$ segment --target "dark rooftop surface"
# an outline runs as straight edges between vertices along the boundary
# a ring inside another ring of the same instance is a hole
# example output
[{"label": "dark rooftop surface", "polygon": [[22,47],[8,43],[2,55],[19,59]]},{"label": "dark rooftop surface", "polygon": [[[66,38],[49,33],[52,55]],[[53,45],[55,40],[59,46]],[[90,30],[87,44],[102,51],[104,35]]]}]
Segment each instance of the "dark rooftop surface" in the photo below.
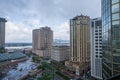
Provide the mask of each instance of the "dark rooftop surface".
[{"label": "dark rooftop surface", "polygon": [[17,53],[0,53],[0,62],[2,62],[8,60],[13,60],[21,58],[26,57],[26,55],[22,53],[18,52],[19,53],[15,52]]},{"label": "dark rooftop surface", "polygon": [[8,21],[4,18],[1,18],[0,16],[0,22],[6,22]]}]

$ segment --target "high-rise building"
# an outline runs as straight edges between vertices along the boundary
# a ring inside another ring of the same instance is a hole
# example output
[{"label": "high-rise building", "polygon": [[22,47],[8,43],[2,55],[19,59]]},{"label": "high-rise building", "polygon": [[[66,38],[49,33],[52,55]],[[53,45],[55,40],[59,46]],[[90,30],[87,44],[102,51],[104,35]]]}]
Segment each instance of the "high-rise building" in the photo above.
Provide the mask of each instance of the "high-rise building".
[{"label": "high-rise building", "polygon": [[0,49],[4,49],[5,45],[5,23],[8,21],[4,18],[0,18]]},{"label": "high-rise building", "polygon": [[33,36],[32,41],[32,52],[35,53],[38,48],[38,35],[39,29],[34,29],[32,33],[32,38]]},{"label": "high-rise building", "polygon": [[101,18],[94,18],[96,19],[91,19],[90,35],[90,42],[91,48],[90,46],[91,60],[91,76],[98,79],[102,79],[102,23]]},{"label": "high-rise building", "polygon": [[32,42],[33,48],[33,53],[35,53],[40,56],[42,57],[49,58],[50,58],[51,54],[52,47],[53,43],[53,31],[48,27],[41,27],[43,28],[33,30],[33,44]]},{"label": "high-rise building", "polygon": [[102,44],[103,48],[102,46],[103,52],[103,66],[102,64],[103,68],[103,79],[106,79],[114,76],[118,74],[120,74],[120,0],[102,0],[102,42],[103,42]]},{"label": "high-rise building", "polygon": [[84,72],[84,69],[88,64],[90,60],[90,20],[89,16],[79,15],[81,16],[77,16],[70,20],[70,61],[66,62],[66,65],[71,66],[75,69],[72,69],[75,71],[77,75],[78,75],[83,72]]}]

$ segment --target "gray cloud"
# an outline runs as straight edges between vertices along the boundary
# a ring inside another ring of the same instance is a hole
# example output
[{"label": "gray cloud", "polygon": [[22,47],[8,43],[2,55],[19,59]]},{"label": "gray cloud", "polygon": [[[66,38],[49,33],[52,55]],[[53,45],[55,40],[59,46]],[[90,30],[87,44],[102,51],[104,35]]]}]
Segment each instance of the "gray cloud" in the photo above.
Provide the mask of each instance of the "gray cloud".
[{"label": "gray cloud", "polygon": [[[101,0],[0,0],[0,16],[2,17],[6,17],[8,21],[9,21],[15,24],[21,24],[25,25],[25,27],[32,30],[33,29],[37,27],[39,28],[39,27],[48,25],[49,26],[53,29],[56,34],[55,33],[55,38],[59,38],[59,37],[61,33],[57,31],[61,25],[67,24],[69,24],[69,19],[72,18],[77,15],[84,14],[90,16],[91,18],[100,17],[101,12],[100,9],[101,8],[100,3]],[[62,28],[65,30],[63,30],[68,36],[67,32],[69,28]],[[31,37],[27,37],[26,40],[31,40]],[[14,41],[20,41],[23,39],[18,39]],[[12,30],[11,32],[11,36],[13,34]],[[14,40],[16,38],[13,38],[13,42]],[[64,36],[63,39],[66,39]],[[7,33],[10,31],[6,31]],[[31,32],[30,35],[28,36],[31,36]],[[8,34],[7,36],[9,37]],[[23,38],[25,37],[20,37]],[[69,27],[68,25],[67,27]],[[26,36],[26,33],[25,34]]]}]

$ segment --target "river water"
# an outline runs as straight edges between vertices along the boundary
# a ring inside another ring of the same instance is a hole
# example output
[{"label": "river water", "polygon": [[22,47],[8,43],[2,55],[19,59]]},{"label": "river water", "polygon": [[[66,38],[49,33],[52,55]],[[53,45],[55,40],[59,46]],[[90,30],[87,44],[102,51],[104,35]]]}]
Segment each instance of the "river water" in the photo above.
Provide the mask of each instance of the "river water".
[{"label": "river water", "polygon": [[1,80],[18,80],[25,75],[29,73],[28,72],[36,68],[35,63],[32,62],[32,58],[29,58],[29,60],[19,63],[18,64],[15,68],[11,69],[7,72],[7,75]]}]

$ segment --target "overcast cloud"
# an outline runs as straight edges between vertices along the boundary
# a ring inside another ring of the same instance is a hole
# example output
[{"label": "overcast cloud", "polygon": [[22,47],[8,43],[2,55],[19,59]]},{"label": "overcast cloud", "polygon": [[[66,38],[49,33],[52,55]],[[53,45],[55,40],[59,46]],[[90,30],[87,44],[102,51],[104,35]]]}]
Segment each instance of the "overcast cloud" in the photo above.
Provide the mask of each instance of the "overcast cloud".
[{"label": "overcast cloud", "polygon": [[101,5],[100,7],[101,0],[0,0],[0,17],[5,17],[8,21],[6,24],[6,42],[32,42],[32,30],[38,28],[46,26],[52,27],[51,28],[54,32],[54,39],[70,40],[69,39],[69,19],[74,17],[74,16],[82,14],[90,16],[92,18],[100,17],[101,11]]}]

